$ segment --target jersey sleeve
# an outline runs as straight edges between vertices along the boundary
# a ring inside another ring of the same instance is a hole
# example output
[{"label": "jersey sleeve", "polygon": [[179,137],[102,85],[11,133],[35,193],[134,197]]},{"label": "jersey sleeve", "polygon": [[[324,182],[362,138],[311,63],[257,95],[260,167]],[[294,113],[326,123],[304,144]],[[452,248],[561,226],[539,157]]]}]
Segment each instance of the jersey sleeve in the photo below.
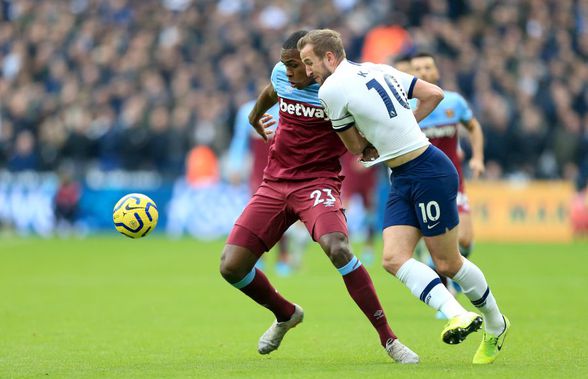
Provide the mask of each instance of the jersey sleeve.
[{"label": "jersey sleeve", "polygon": [[378,65],[381,70],[397,79],[400,85],[406,93],[408,99],[412,99],[412,95],[415,84],[416,84],[417,78],[414,76],[399,70],[391,66],[383,64]]},{"label": "jersey sleeve", "polygon": [[460,121],[466,123],[470,121],[473,117],[473,113],[467,102],[461,95],[457,95],[457,101],[459,113],[458,116]]},{"label": "jersey sleeve", "polygon": [[276,88],[278,83],[277,80],[278,74],[283,65],[281,62],[278,62],[274,67],[272,71],[270,79],[272,84],[274,88]]},{"label": "jersey sleeve", "polygon": [[232,172],[242,172],[243,170],[244,162],[246,162],[246,157],[249,151],[249,144],[250,132],[252,129],[248,119],[248,115],[253,108],[255,102],[251,101],[241,106],[235,118],[234,135],[231,141],[228,151],[229,171]]},{"label": "jersey sleeve", "polygon": [[348,112],[347,105],[348,105],[346,96],[344,91],[335,84],[336,82],[329,82],[320,87],[318,95],[319,96],[319,100],[325,111],[325,112],[331,121],[333,129],[338,132],[341,132],[353,126],[355,121],[352,115]]}]

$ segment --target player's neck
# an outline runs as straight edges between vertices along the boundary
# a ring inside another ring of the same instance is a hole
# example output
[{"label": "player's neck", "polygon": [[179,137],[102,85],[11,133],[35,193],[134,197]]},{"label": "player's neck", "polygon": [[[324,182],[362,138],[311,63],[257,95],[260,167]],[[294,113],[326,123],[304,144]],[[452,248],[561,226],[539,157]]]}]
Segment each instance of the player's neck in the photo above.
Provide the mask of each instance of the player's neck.
[{"label": "player's neck", "polygon": [[346,58],[344,57],[342,58],[341,58],[335,61],[335,63],[334,63],[332,68],[332,72],[334,72],[345,59],[346,61]]}]

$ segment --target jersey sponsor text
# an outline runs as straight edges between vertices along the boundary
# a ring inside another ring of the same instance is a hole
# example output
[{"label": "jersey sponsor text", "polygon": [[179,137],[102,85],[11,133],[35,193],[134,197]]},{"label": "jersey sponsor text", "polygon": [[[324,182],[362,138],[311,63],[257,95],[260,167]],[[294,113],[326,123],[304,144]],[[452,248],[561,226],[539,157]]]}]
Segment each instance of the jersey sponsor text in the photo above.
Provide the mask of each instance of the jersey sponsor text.
[{"label": "jersey sponsor text", "polygon": [[280,97],[279,102],[281,112],[287,113],[291,115],[300,116],[325,120],[329,120],[322,108],[305,105],[301,103],[291,103],[286,101]]}]

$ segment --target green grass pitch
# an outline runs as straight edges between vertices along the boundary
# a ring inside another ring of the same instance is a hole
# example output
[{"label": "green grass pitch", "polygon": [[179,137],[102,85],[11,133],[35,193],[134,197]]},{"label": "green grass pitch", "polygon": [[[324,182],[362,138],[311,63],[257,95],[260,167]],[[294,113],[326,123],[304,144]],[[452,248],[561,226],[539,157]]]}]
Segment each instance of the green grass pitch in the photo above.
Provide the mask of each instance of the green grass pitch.
[{"label": "green grass pitch", "polygon": [[[218,273],[219,254],[224,241],[204,242],[187,239],[175,241],[156,236],[134,241],[115,235],[78,240],[0,238],[0,378],[37,377],[80,378],[354,378],[588,378],[587,322],[588,318],[588,243],[582,242],[567,245],[547,244],[478,244],[472,259],[481,266],[504,312],[510,317],[513,326],[500,357],[492,366],[475,367],[470,363],[482,333],[475,334],[459,346],[444,345],[438,337],[444,322],[434,319],[434,312],[411,296],[399,281],[385,273],[379,264],[369,268],[391,325],[403,342],[419,353],[422,363],[416,367],[393,364],[379,344],[377,335],[348,295],[340,276],[316,245],[307,250],[302,269],[291,277],[277,277],[269,264],[267,274],[283,295],[305,308],[305,322],[287,335],[279,350],[265,357],[256,353],[257,339],[274,319],[272,315],[223,281]],[[270,263],[276,259],[273,253],[267,256]],[[472,309],[463,296],[459,300]]]}]

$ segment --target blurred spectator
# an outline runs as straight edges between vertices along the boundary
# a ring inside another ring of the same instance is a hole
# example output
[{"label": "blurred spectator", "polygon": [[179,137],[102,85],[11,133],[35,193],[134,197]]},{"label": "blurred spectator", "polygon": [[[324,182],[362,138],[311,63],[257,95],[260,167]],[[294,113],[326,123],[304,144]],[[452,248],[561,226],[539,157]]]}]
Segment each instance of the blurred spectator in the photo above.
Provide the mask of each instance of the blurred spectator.
[{"label": "blurred spectator", "polygon": [[54,201],[57,232],[62,235],[66,235],[75,230],[75,224],[77,220],[79,203],[81,195],[80,184],[73,179],[73,169],[62,169],[59,170],[59,186]]},{"label": "blurred spectator", "polygon": [[528,104],[518,115],[516,122],[520,126],[514,130],[512,149],[509,159],[523,173],[528,177],[549,178],[550,174],[547,168],[541,167],[538,163],[546,148],[548,126],[541,117],[540,112],[532,104]]},{"label": "blurred spectator", "polygon": [[588,190],[588,128],[585,126],[588,125],[588,114],[586,114],[584,118],[584,123],[585,127],[580,147],[580,165],[579,170],[580,170],[577,183],[577,188],[580,190]]},{"label": "blurred spectator", "polygon": [[[230,143],[233,122],[242,96],[253,98],[259,78],[267,78],[275,61],[279,59],[280,41],[293,30],[328,26],[342,32],[350,59],[358,59],[363,51],[368,59],[390,61],[390,55],[425,49],[436,55],[444,78],[443,87],[464,93],[485,125],[489,176],[521,175],[527,177],[576,179],[586,175],[586,150],[581,144],[588,113],[588,2],[573,0],[520,1],[378,0],[277,1],[269,0],[59,0],[53,1],[23,0],[0,2],[0,168],[54,170],[65,161],[74,161],[79,169],[94,165],[102,169],[157,170],[171,177],[184,172],[186,154],[197,143],[211,147],[217,155],[223,155]],[[399,36],[391,41],[377,37],[381,34]]]},{"label": "blurred spectator", "polygon": [[14,150],[8,161],[7,165],[9,170],[15,172],[38,169],[38,160],[35,151],[35,143],[33,135],[29,130],[19,132],[16,138]]},{"label": "blurred spectator", "polygon": [[200,145],[193,148],[189,153],[187,157],[186,172],[186,178],[188,183],[193,186],[207,186],[218,182],[220,177],[218,160],[212,149],[204,145]]}]

